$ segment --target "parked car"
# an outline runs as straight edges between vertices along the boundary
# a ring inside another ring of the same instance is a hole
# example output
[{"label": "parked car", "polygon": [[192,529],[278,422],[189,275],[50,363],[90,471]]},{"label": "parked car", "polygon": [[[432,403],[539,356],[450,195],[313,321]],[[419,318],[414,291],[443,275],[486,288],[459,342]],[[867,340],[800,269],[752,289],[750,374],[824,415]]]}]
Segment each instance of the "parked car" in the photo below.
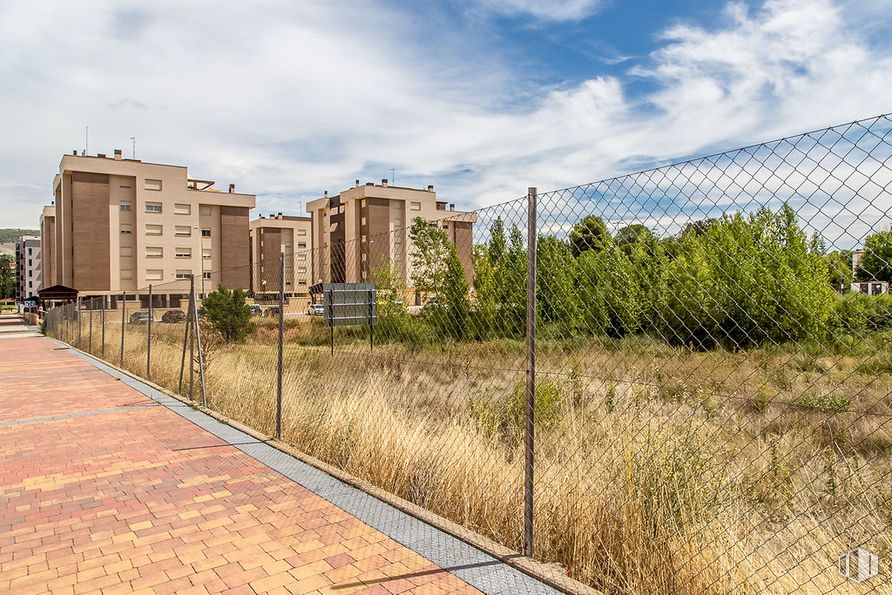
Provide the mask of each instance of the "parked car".
[{"label": "parked car", "polygon": [[175,323],[182,322],[186,320],[186,315],[184,311],[177,309],[165,311],[162,316],[161,321],[165,323]]},{"label": "parked car", "polygon": [[139,310],[131,314],[129,320],[131,324],[143,324],[147,323],[150,319],[150,315],[148,310]]},{"label": "parked car", "polygon": [[263,312],[263,316],[272,317],[279,315],[279,306],[275,305],[265,307]]},{"label": "parked car", "polygon": [[307,315],[314,316],[321,316],[325,314],[325,310],[323,304],[309,304],[307,311]]},{"label": "parked car", "polygon": [[250,312],[252,316],[261,316],[263,313],[263,308],[258,304],[250,304],[249,306]]}]

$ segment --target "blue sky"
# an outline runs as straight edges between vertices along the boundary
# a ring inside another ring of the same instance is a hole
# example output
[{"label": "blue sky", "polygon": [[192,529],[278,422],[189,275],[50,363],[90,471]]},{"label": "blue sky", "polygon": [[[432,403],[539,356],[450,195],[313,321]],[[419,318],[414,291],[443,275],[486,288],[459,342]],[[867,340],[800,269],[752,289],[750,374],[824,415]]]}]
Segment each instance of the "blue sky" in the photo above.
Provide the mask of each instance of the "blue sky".
[{"label": "blue sky", "polygon": [[298,213],[307,200],[348,187],[354,179],[381,180],[395,169],[397,184],[435,185],[441,198],[470,209],[521,196],[531,184],[545,190],[579,184],[678,159],[890,111],[889,90],[892,86],[892,0],[780,0],[728,2],[581,0],[452,0],[441,2],[261,0],[255,3],[210,0],[137,2],[31,3],[0,0],[0,108],[5,115],[0,161],[0,226],[34,226],[63,152],[84,148],[84,126],[90,125],[90,153],[129,149],[129,137],[136,136],[138,159],[189,165],[191,175],[257,193],[260,211]]}]

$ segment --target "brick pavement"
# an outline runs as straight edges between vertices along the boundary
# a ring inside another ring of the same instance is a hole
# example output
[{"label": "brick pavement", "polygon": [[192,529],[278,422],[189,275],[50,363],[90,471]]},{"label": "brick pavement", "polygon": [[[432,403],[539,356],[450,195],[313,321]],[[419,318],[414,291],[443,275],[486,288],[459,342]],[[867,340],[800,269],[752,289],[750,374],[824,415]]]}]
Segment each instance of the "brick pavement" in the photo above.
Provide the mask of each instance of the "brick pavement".
[{"label": "brick pavement", "polygon": [[469,593],[477,590],[383,534],[72,354],[39,337],[0,342],[0,592],[27,593],[51,592],[316,593]]}]

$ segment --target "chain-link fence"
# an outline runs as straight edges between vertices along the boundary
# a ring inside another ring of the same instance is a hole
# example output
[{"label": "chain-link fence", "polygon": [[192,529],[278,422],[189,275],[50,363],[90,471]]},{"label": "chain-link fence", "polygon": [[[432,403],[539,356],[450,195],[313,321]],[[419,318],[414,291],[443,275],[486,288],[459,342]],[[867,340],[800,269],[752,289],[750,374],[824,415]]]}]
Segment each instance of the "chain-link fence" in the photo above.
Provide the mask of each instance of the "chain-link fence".
[{"label": "chain-link fence", "polygon": [[[892,555],[892,339],[891,120],[884,116],[576,187],[526,197],[470,213],[444,210],[414,221],[409,207],[375,232],[344,240],[345,214],[337,207],[313,225],[332,231],[327,244],[253,263],[239,274],[251,279],[250,296],[190,287],[187,279],[135,292],[91,298],[47,313],[49,334],[197,401],[205,395],[207,406],[518,551],[561,565],[570,576],[607,592],[815,592],[892,590],[888,561]],[[311,284],[297,282],[308,270]]]}]

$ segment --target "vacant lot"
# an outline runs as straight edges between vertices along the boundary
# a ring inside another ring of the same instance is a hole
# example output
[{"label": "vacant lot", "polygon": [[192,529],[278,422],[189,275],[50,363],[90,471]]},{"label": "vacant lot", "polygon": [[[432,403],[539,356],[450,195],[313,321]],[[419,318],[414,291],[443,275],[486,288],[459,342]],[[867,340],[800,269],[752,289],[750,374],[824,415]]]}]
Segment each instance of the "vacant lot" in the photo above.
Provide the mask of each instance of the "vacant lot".
[{"label": "vacant lot", "polygon": [[[736,352],[691,352],[644,338],[544,343],[539,352],[535,501],[536,557],[563,565],[570,575],[609,592],[664,593],[834,591],[848,585],[836,570],[837,556],[859,544],[887,560],[892,553],[892,375],[892,349],[878,332],[865,338],[841,337],[831,346],[814,344]],[[521,547],[522,523],[523,345],[517,342],[444,343],[420,349],[386,344],[370,352],[367,338],[339,336],[334,357],[325,343],[308,336],[309,324],[289,323],[285,356],[283,438],[308,453],[512,547]],[[260,326],[244,345],[210,345],[207,368],[210,407],[269,434],[274,431],[276,351],[273,328]],[[183,326],[155,324],[152,379],[172,390],[178,389]],[[127,326],[124,367],[145,376],[146,326]],[[118,364],[120,325],[108,322],[106,358]],[[888,565],[880,564],[881,577],[866,586],[890,589]],[[92,352],[101,351],[95,326]]]}]

